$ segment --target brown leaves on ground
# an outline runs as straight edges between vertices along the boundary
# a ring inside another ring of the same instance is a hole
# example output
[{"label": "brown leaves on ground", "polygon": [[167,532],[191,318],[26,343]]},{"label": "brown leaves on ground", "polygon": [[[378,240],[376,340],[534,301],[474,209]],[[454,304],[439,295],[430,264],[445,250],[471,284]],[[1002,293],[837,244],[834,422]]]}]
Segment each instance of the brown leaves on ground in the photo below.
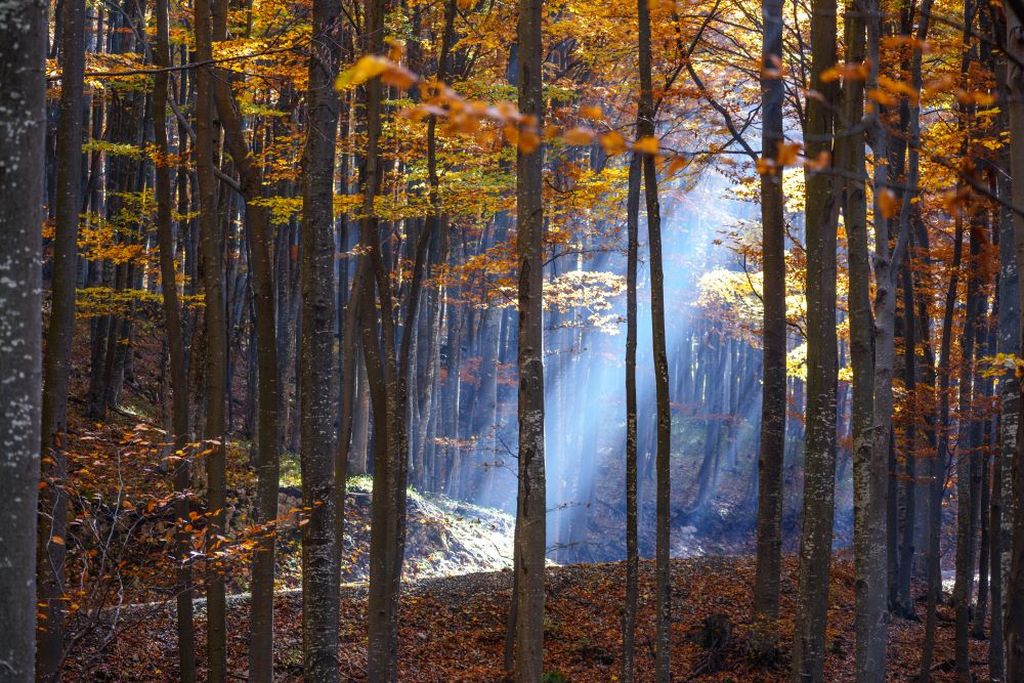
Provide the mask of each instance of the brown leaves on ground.
[{"label": "brown leaves on ground", "polygon": [[[793,611],[796,600],[795,561],[790,557],[785,564],[782,589],[781,656],[774,661],[757,660],[750,640],[754,633],[750,592],[754,571],[752,558],[705,557],[673,561],[673,680],[706,681],[780,682],[788,680],[788,639],[793,630]],[[410,682],[499,681],[511,579],[509,571],[425,580],[407,586],[402,599],[400,638],[400,680]],[[550,568],[547,580],[548,599],[545,622],[545,671],[561,673],[568,681],[615,681],[620,669],[624,565],[620,563]],[[130,626],[105,649],[77,659],[65,680],[176,681],[176,642],[171,606],[151,608],[146,619],[128,612],[125,616]],[[854,578],[852,565],[843,559],[834,563],[828,628],[826,673],[829,681],[853,681],[854,670],[853,600]],[[342,591],[340,661],[344,681],[365,681],[365,587],[348,587]],[[293,592],[277,596],[275,669],[277,681],[295,681],[301,678],[301,595]],[[906,681],[917,676],[924,623],[896,620],[890,628],[889,681]],[[653,563],[641,563],[640,612],[637,634],[638,681],[653,679],[654,596]],[[247,675],[247,603],[229,601],[229,670],[240,679]],[[953,680],[952,668],[944,666],[953,654],[953,619],[944,606],[941,610],[933,681]],[[987,642],[973,641],[972,654],[976,675],[986,675]],[[205,633],[200,613],[196,637],[202,677]],[[708,651],[709,628],[716,646]]]}]

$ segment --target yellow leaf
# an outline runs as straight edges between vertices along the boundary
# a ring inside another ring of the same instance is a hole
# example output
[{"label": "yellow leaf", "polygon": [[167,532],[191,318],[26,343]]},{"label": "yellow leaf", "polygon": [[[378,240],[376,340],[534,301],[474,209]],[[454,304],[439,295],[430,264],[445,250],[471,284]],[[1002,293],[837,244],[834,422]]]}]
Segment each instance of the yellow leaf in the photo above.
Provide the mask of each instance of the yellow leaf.
[{"label": "yellow leaf", "polygon": [[364,55],[351,67],[338,75],[335,85],[336,89],[343,90],[358,86],[383,73],[391,67],[392,63],[387,59],[378,55]]}]

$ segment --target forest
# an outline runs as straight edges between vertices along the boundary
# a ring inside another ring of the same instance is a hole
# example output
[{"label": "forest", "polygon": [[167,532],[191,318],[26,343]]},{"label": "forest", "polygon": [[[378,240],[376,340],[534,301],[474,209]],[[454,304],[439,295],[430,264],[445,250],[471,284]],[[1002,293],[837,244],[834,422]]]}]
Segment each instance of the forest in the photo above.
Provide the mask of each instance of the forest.
[{"label": "forest", "polygon": [[1024,1],[1011,0],[0,0],[0,682],[56,681],[468,681],[1024,682],[1024,360],[1019,269],[1024,261],[1024,128]]}]

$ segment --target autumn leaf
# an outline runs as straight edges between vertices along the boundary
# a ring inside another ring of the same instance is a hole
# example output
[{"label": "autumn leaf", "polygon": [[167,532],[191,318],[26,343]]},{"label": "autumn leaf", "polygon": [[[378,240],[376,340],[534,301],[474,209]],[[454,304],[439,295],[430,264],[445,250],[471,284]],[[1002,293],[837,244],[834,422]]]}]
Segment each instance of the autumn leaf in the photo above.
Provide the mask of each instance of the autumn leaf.
[{"label": "autumn leaf", "polygon": [[775,162],[778,167],[783,167],[795,164],[802,146],[798,143],[794,143],[778,142]]},{"label": "autumn leaf", "polygon": [[895,193],[890,188],[884,188],[878,192],[877,202],[880,212],[885,219],[890,219],[894,217],[899,210],[900,202]]},{"label": "autumn leaf", "polygon": [[341,90],[351,89],[379,76],[392,67],[392,61],[378,55],[364,55],[354,65],[340,74],[335,83],[336,89]]},{"label": "autumn leaf", "polygon": [[634,151],[647,154],[654,155],[658,154],[660,146],[657,138],[653,136],[645,136],[638,139],[633,146]]},{"label": "autumn leaf", "polygon": [[809,159],[805,160],[803,166],[807,169],[813,171],[821,171],[829,167],[832,158],[831,153],[826,150],[822,150],[814,159]]},{"label": "autumn leaf", "polygon": [[601,135],[599,139],[601,145],[605,152],[610,155],[615,155],[627,151],[627,144],[625,139],[621,134],[616,131],[610,131]]},{"label": "autumn leaf", "polygon": [[585,127],[575,127],[565,131],[564,136],[565,144],[576,146],[588,145],[592,143],[595,137],[594,131]]}]

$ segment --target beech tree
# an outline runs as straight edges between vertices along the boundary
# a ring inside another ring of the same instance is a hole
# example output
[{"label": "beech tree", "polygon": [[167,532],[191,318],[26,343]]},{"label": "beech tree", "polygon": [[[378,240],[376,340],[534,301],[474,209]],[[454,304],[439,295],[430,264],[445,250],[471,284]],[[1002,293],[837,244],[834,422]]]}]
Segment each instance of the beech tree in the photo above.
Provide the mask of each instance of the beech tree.
[{"label": "beech tree", "polygon": [[3,625],[0,658],[5,678],[24,682],[35,678],[36,602],[35,564],[37,487],[40,472],[41,406],[41,311],[42,289],[40,259],[45,141],[45,104],[46,3],[33,1],[8,3],[0,7],[0,77],[4,85],[0,92],[0,295],[0,373],[5,379],[0,384],[0,439],[5,451],[0,460],[0,495],[3,501],[0,533],[0,621]]},{"label": "beech tree", "polygon": [[[821,682],[824,676],[825,637],[833,531],[836,431],[837,357],[836,320],[836,227],[838,209],[832,172],[833,158],[824,169],[807,171],[805,205],[807,264],[806,268],[807,392],[803,513],[799,560],[799,590],[793,658],[794,680]],[[820,75],[834,63],[836,52],[836,4],[834,0],[812,0],[810,86],[814,94],[806,99],[805,152],[810,159],[831,155],[838,96],[837,82],[824,82]]]},{"label": "beech tree", "polygon": [[518,416],[519,428],[517,508],[514,547],[515,564],[516,638],[515,679],[522,682],[540,680],[543,671],[546,529],[543,326],[543,261],[544,211],[542,191],[543,147],[540,143],[544,118],[542,62],[542,0],[520,0],[517,30],[518,48],[518,108],[525,118],[521,135],[536,141],[527,143],[517,151],[516,178],[516,252],[518,264],[518,365],[519,375]]}]

